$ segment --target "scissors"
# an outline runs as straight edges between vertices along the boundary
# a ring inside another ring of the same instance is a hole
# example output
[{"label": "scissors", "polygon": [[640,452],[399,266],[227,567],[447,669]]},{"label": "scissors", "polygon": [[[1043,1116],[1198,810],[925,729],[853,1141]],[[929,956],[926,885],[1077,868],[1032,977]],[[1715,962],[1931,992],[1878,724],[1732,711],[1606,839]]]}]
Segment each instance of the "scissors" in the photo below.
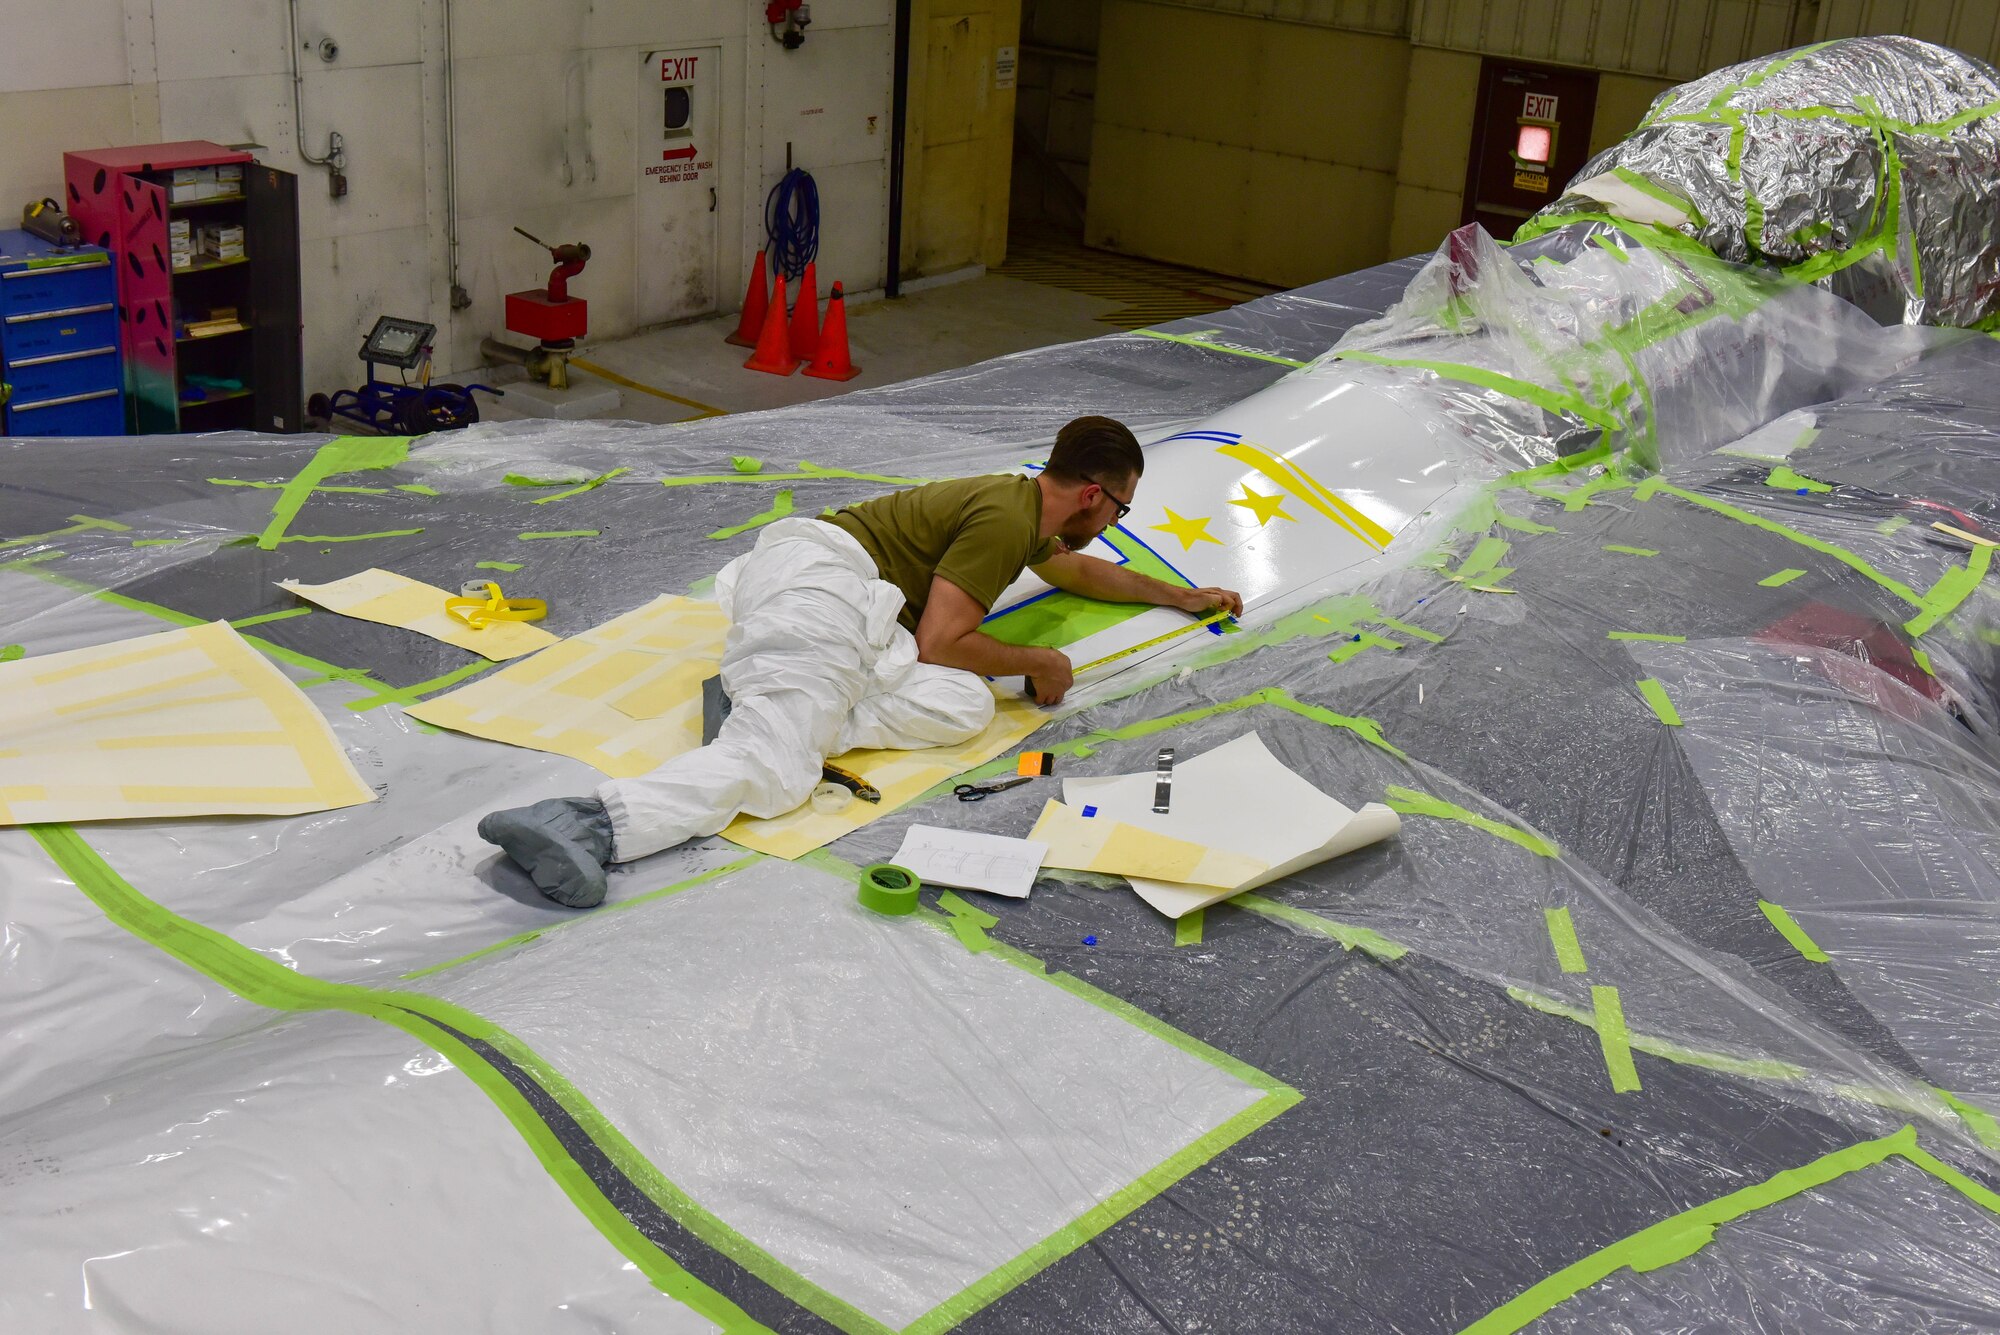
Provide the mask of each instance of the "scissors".
[{"label": "scissors", "polygon": [[987,785],[959,784],[954,788],[954,792],[960,802],[974,802],[982,800],[986,797],[1029,782],[1034,776],[1022,776]]}]

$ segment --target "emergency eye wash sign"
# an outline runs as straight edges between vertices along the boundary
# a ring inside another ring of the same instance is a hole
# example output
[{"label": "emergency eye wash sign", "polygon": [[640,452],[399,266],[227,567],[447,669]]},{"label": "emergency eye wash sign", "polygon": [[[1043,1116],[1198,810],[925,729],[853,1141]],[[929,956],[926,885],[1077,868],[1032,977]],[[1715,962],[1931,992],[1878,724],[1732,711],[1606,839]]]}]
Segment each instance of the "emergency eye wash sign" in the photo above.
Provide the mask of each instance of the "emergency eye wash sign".
[{"label": "emergency eye wash sign", "polygon": [[645,168],[644,175],[661,184],[697,182],[715,166],[696,136],[697,110],[707,96],[699,80],[703,66],[714,62],[700,54],[672,54],[656,57],[657,80],[659,84],[658,117],[660,138],[659,161]]},{"label": "emergency eye wash sign", "polygon": [[636,67],[635,168],[635,315],[641,325],[690,318],[712,313],[718,305],[716,212],[724,205],[720,167],[721,100],[726,91],[718,46],[645,51]]}]

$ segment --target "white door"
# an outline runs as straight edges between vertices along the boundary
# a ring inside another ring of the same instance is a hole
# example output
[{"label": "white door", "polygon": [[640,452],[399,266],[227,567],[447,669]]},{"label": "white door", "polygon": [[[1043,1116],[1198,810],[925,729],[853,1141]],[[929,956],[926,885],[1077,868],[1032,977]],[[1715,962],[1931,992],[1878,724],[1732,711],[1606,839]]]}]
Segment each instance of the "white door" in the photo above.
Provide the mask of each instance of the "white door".
[{"label": "white door", "polygon": [[646,52],[640,69],[636,142],[638,148],[636,302],[637,323],[644,325],[705,315],[718,309],[716,233],[721,76],[719,47]]}]

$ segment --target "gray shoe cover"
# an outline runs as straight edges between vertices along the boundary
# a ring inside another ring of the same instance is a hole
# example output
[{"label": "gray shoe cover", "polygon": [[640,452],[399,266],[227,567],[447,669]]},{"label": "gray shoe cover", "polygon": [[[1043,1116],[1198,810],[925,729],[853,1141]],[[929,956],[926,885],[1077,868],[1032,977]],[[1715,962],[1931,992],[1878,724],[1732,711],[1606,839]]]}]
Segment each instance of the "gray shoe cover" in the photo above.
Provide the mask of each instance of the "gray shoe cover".
[{"label": "gray shoe cover", "polygon": [[476,827],[480,837],[501,847],[547,897],[564,906],[580,909],[597,906],[605,897],[607,886],[605,867],[612,850],[612,826],[603,804],[593,798],[562,798],[540,801],[531,806],[491,812]]}]

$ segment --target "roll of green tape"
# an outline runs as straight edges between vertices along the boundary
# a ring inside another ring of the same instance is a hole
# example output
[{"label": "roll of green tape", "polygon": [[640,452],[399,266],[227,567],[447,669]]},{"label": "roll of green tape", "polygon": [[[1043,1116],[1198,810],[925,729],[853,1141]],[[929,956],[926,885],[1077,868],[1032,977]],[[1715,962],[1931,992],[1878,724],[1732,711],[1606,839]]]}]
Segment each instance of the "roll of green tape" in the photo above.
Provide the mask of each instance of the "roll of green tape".
[{"label": "roll of green tape", "polygon": [[862,905],[878,913],[889,915],[906,915],[914,912],[918,904],[919,879],[908,869],[891,864],[874,864],[863,869],[859,879],[858,898]]}]

